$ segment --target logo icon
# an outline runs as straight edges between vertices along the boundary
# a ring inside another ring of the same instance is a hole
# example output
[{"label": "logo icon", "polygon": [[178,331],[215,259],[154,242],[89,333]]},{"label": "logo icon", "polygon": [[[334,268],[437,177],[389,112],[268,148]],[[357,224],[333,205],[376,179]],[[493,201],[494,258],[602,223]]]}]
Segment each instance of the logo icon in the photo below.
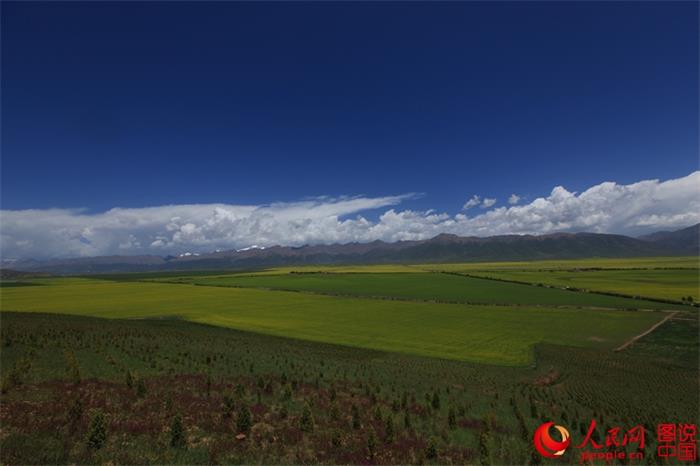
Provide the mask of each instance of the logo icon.
[{"label": "logo icon", "polygon": [[[548,422],[539,426],[535,432],[533,440],[535,448],[543,457],[550,458],[555,458],[563,455],[570,443],[570,435],[567,429],[559,425],[556,425],[552,422]],[[557,441],[553,439],[550,433],[550,429],[552,426],[558,431],[561,436],[561,441]]]}]

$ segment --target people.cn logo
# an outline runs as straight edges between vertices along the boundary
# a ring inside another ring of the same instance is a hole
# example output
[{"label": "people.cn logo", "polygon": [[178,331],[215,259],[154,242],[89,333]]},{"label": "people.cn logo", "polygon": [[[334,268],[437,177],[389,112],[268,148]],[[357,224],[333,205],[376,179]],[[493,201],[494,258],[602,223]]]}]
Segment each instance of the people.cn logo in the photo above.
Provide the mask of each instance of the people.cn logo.
[{"label": "people.cn logo", "polygon": [[[543,457],[550,458],[556,458],[562,456],[571,442],[570,436],[568,430],[560,425],[556,425],[552,422],[546,422],[538,427],[534,434],[534,445],[537,450]],[[561,437],[561,441],[557,441],[553,439],[550,433],[550,429],[552,426],[558,431]]]}]

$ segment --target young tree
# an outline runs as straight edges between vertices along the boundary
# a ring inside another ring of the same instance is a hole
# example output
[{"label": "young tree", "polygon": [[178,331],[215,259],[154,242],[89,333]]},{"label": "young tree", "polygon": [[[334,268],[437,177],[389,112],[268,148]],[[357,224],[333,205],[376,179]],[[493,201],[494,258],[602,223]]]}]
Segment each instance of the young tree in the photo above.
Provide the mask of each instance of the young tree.
[{"label": "young tree", "polygon": [[480,464],[486,466],[491,464],[490,455],[489,445],[490,441],[490,436],[488,430],[484,429],[481,433],[479,439],[479,454]]},{"label": "young tree", "polygon": [[67,366],[67,371],[70,378],[72,382],[77,384],[81,381],[81,377],[80,370],[77,358],[74,352],[70,350],[66,350],[65,355],[66,362]]},{"label": "young tree", "polygon": [[336,430],[334,430],[332,435],[331,442],[332,446],[335,448],[340,448],[342,445],[342,440],[340,432]]},{"label": "young tree", "polygon": [[448,414],[448,424],[449,428],[453,430],[457,427],[456,413],[454,409],[454,408],[450,407]]},{"label": "young tree", "polygon": [[338,406],[335,402],[332,402],[329,411],[329,416],[331,420],[336,421],[339,419],[340,415],[339,411]]},{"label": "young tree", "polygon": [[250,431],[252,424],[251,414],[249,409],[246,405],[242,405],[242,406],[238,414],[236,427],[239,433],[243,433],[248,434]]},{"label": "young tree", "polygon": [[393,442],[395,437],[393,416],[390,413],[387,417],[385,427],[385,439],[386,443],[391,443]]},{"label": "young tree", "polygon": [[352,423],[353,429],[360,429],[361,425],[359,410],[358,411],[357,405],[353,404],[352,407]]},{"label": "young tree", "polygon": [[379,405],[375,409],[374,413],[374,417],[376,421],[381,422],[383,418],[382,411]]},{"label": "young tree", "polygon": [[231,418],[235,407],[233,396],[227,393],[223,394],[223,407],[222,420],[226,420]]},{"label": "young tree", "polygon": [[286,384],[282,399],[284,401],[288,401],[292,399],[292,390],[291,386],[287,385]]},{"label": "young tree", "polygon": [[81,400],[78,398],[76,398],[71,405],[68,411],[67,418],[67,423],[71,432],[75,431],[78,423],[82,417],[83,413],[83,406]]},{"label": "young tree", "polygon": [[437,391],[433,393],[432,401],[431,402],[432,408],[436,410],[440,409],[440,404],[441,406],[439,394],[438,395]]},{"label": "young tree", "polygon": [[535,466],[542,464],[542,460],[541,456],[534,448],[530,448],[530,454],[528,462],[528,465]]},{"label": "young tree", "polygon": [[176,448],[180,448],[184,447],[186,443],[184,430],[181,417],[178,413],[173,419],[171,424],[170,431],[170,443],[171,447]]},{"label": "young tree", "polygon": [[404,413],[404,427],[407,429],[411,429],[412,424],[411,421],[410,413],[408,409],[406,409]]},{"label": "young tree", "polygon": [[136,393],[139,398],[141,398],[145,397],[147,391],[145,383],[143,379],[139,378],[136,385]]},{"label": "young tree", "polygon": [[432,460],[436,459],[438,455],[436,438],[432,437],[431,437],[428,443],[425,454],[427,459]]},{"label": "young tree", "polygon": [[306,403],[303,409],[301,418],[300,419],[300,429],[305,432],[313,432],[314,428],[314,421],[312,413],[310,407],[308,403]]},{"label": "young tree", "polygon": [[107,436],[106,423],[104,415],[101,411],[96,411],[91,420],[87,437],[87,445],[89,449],[97,450],[101,448],[106,441]]},{"label": "young tree", "polygon": [[367,442],[367,448],[369,455],[369,457],[373,459],[375,455],[376,451],[376,445],[377,443],[376,436],[375,432],[373,428],[370,428],[368,435]]}]

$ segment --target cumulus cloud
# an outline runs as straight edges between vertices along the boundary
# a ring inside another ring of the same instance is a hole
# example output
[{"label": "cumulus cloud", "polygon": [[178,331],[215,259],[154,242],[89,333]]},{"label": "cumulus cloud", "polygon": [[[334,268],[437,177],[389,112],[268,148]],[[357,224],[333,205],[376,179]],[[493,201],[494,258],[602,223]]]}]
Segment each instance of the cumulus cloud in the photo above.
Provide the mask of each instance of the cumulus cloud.
[{"label": "cumulus cloud", "polygon": [[486,209],[491,207],[496,203],[496,199],[494,198],[485,198],[482,203],[481,208]]},{"label": "cumulus cloud", "polygon": [[467,210],[479,205],[481,202],[480,196],[476,195],[473,195],[463,206],[462,210]]},{"label": "cumulus cloud", "polygon": [[515,194],[511,194],[508,199],[508,203],[511,205],[519,204],[517,203],[520,201],[521,197]]},{"label": "cumulus cloud", "polygon": [[[502,234],[539,234],[563,231],[592,231],[635,235],[658,230],[679,228],[700,222],[700,170],[685,177],[665,181],[647,180],[627,185],[605,182],[591,187],[580,193],[572,192],[561,186],[555,187],[547,196],[538,198],[527,204],[498,207],[471,217],[464,213],[454,215],[433,211],[399,210],[395,207],[415,196],[409,194],[374,198],[364,197],[322,198],[260,206],[215,204],[177,205],[130,209],[118,208],[95,214],[73,209],[0,211],[2,259],[29,258],[72,257],[117,254],[176,254],[186,252],[207,252],[219,249],[238,249],[256,245],[260,246],[317,244],[426,239],[441,233],[483,236]],[[368,220],[360,213],[377,208],[389,208],[375,221]],[[473,200],[483,205],[475,195],[465,206]]]}]

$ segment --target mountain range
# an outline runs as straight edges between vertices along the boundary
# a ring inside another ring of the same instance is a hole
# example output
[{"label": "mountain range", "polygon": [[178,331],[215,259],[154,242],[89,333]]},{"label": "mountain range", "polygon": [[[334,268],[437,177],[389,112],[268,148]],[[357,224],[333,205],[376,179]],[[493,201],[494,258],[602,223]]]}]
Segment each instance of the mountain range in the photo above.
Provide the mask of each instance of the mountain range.
[{"label": "mountain range", "polygon": [[700,255],[700,224],[679,230],[658,232],[636,238],[620,235],[592,233],[560,233],[541,235],[509,235],[485,237],[462,237],[444,233],[428,240],[336,244],[330,245],[307,245],[299,247],[274,246],[267,248],[250,247],[245,249],[199,254],[183,254],[177,257],[148,255],[134,256],[107,256],[83,258],[3,262],[1,268],[27,272],[40,272],[56,274],[75,274],[185,270],[245,269],[276,266],[299,265],[466,262],[587,258],[592,257],[633,257],[675,255]]}]

